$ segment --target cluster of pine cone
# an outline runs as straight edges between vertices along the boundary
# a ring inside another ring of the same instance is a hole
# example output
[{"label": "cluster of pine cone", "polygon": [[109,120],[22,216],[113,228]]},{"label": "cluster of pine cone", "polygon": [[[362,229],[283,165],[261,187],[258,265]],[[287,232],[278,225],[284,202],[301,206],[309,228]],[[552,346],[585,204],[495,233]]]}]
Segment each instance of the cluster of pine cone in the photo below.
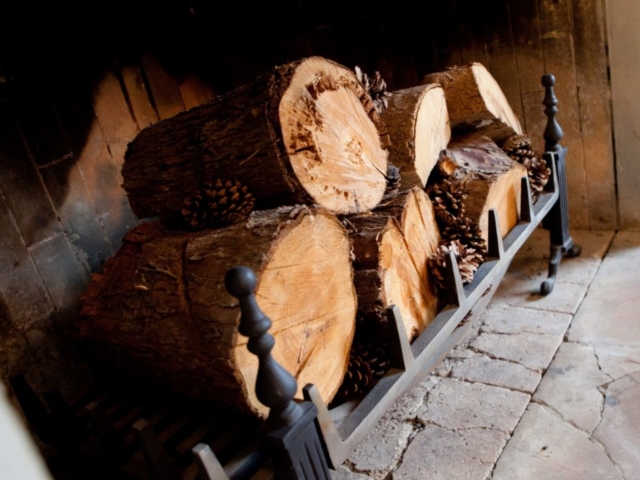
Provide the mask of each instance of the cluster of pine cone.
[{"label": "cluster of pine cone", "polygon": [[479,225],[474,221],[465,216],[465,201],[468,195],[464,183],[455,184],[446,178],[428,188],[427,192],[433,204],[435,213],[442,237],[441,243],[438,249],[429,260],[430,271],[438,287],[443,290],[447,289],[446,278],[446,258],[452,251],[457,261],[463,284],[470,283],[479,266],[484,262],[487,249],[485,240],[481,237]]},{"label": "cluster of pine cone", "polygon": [[543,190],[549,179],[551,172],[543,158],[533,150],[531,139],[525,135],[514,135],[504,142],[501,147],[511,159],[523,165],[527,170],[531,188],[532,196],[532,201],[536,202],[540,194]]},{"label": "cluster of pine cone", "polygon": [[219,179],[214,182],[205,183],[202,188],[184,201],[184,205],[181,212],[185,222],[190,227],[195,229],[223,227],[247,218],[253,209],[255,202],[254,196],[239,182],[230,180],[224,181]]}]

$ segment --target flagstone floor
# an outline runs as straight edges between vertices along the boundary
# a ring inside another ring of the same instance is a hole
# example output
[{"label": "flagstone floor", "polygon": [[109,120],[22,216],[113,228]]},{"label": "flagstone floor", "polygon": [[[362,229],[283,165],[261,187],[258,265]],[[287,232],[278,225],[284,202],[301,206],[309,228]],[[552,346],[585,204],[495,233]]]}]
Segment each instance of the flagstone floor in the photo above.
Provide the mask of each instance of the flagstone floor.
[{"label": "flagstone floor", "polygon": [[558,479],[566,480],[640,479],[640,232],[572,231],[575,241],[583,246],[581,258],[563,259],[554,292],[546,298],[537,294],[541,282],[546,276],[548,252],[547,231],[537,230],[517,255],[488,308],[484,311],[465,340],[457,346],[434,372],[400,399],[343,466],[331,473],[336,480],[394,479],[411,480],[481,480]]}]

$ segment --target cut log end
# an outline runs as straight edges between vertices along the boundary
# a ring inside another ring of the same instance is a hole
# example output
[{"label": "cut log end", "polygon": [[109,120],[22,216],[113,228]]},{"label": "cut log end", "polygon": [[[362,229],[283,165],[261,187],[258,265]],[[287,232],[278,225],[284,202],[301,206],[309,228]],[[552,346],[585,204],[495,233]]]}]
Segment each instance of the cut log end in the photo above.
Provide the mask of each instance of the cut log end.
[{"label": "cut log end", "polygon": [[421,107],[416,120],[416,170],[421,180],[421,187],[425,186],[432,170],[436,164],[440,154],[446,147],[449,142],[451,134],[448,112],[444,92],[434,85],[430,85],[421,103]]},{"label": "cut log end", "polygon": [[298,180],[316,203],[338,213],[356,213],[373,208],[381,199],[386,186],[387,153],[382,144],[375,121],[378,117],[363,89],[353,74],[345,68],[315,56],[301,63],[280,103],[279,112],[284,144],[294,172]]},{"label": "cut log end", "polygon": [[106,263],[103,275],[91,283],[79,324],[82,336],[104,346],[107,357],[131,371],[153,378],[177,391],[222,403],[254,415],[266,416],[266,408],[258,402],[254,392],[258,361],[247,349],[247,338],[238,333],[240,317],[237,300],[226,292],[223,281],[226,272],[234,266],[243,265],[253,269],[258,277],[257,302],[273,323],[270,332],[276,339],[272,357],[296,376],[300,389],[309,381],[317,385],[325,401],[330,402],[347,368],[349,351],[355,330],[356,297],[352,281],[349,237],[336,217],[324,209],[304,207],[289,207],[268,211],[255,212],[246,223],[222,229],[199,232],[167,232],[157,224],[146,223],[129,233],[117,255]]},{"label": "cut log end", "polygon": [[426,328],[428,306],[426,300],[428,296],[427,278],[421,275],[413,261],[402,234],[398,228],[390,228],[385,233],[380,246],[380,268],[382,272],[382,287],[385,307],[396,304],[400,311],[408,337],[411,341]]},{"label": "cut log end", "polygon": [[507,99],[499,85],[495,79],[484,66],[478,63],[474,63],[471,67],[479,92],[487,108],[492,114],[514,130],[518,134],[522,134],[522,129],[519,121],[509,104]]},{"label": "cut log end", "polygon": [[449,119],[444,93],[441,87],[435,84],[429,84],[393,92],[388,97],[388,108],[383,112],[382,117],[387,127],[391,141],[390,152],[390,161],[401,169],[401,189],[408,189],[414,186],[424,187],[441,151],[447,147],[451,134]]},{"label": "cut log end", "polygon": [[[302,388],[308,383],[314,383],[323,399],[328,403],[334,396],[347,369],[350,348],[355,330],[355,295],[349,261],[350,245],[343,228],[332,216],[322,214],[313,216],[306,216],[296,228],[280,236],[269,252],[260,276],[256,296],[262,310],[272,321],[270,332],[275,338],[276,342],[272,352],[275,359],[298,380],[298,390],[296,397],[302,399]],[[246,349],[246,337],[240,337],[232,353],[247,386],[255,385],[258,359]],[[249,402],[264,411],[258,402],[253,388],[248,388]]]},{"label": "cut log end", "polygon": [[498,213],[502,237],[506,236],[519,220],[521,178],[527,175],[526,168],[511,159],[489,138],[479,135],[473,136],[458,138],[450,144],[438,166],[439,173],[455,185],[465,186],[466,195],[463,205],[466,217],[479,224],[482,238],[488,240],[488,211],[493,207]]},{"label": "cut log end", "polygon": [[485,205],[481,214],[479,224],[482,238],[487,242],[489,229],[488,221],[488,213],[491,208],[496,209],[500,223],[500,228],[503,239],[518,222],[521,205],[521,178],[526,175],[526,170],[518,165],[499,177],[491,186],[486,198]]},{"label": "cut log end", "polygon": [[349,218],[355,261],[355,282],[360,314],[367,323],[367,329],[385,321],[384,312],[388,306],[397,305],[400,310],[408,337],[412,340],[425,329],[437,314],[438,302],[436,289],[427,267],[428,259],[438,246],[440,239],[431,202],[421,188],[415,187],[409,191],[387,197],[379,207],[370,214],[365,214]]},{"label": "cut log end", "polygon": [[470,131],[481,132],[496,141],[504,141],[512,135],[522,133],[522,129],[519,121],[510,106],[503,92],[497,82],[487,69],[481,63],[473,63],[469,65],[452,67],[444,72],[429,74],[424,78],[423,83],[440,83],[444,89],[452,128],[459,133],[466,133]]}]

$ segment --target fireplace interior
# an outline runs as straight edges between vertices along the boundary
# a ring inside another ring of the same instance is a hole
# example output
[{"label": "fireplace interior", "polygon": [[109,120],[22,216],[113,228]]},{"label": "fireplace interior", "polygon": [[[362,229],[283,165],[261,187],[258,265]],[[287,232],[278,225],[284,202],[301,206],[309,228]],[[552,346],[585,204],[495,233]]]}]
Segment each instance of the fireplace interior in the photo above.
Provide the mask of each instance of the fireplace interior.
[{"label": "fireplace interior", "polygon": [[[257,429],[253,420],[225,426],[235,432],[228,439],[216,439],[214,434],[225,421],[224,414],[212,414],[201,403],[163,390],[96,361],[94,347],[77,341],[76,321],[88,283],[119,248],[125,233],[149,219],[135,217],[122,185],[121,171],[127,146],[142,129],[235,89],[278,65],[317,54],[351,68],[359,66],[366,72],[380,71],[390,91],[416,86],[426,74],[478,61],[490,69],[538,151],[543,149],[541,136],[546,120],[540,103],[545,93],[539,79],[546,71],[556,74],[565,146],[572,152],[567,162],[571,227],[613,230],[629,219],[617,202],[605,9],[600,1],[558,0],[456,0],[428,5],[429,15],[420,14],[409,1],[383,6],[347,2],[316,4],[304,0],[250,5],[187,1],[155,2],[126,0],[99,2],[68,2],[35,6],[29,3],[6,2],[0,9],[4,25],[0,50],[0,266],[0,372],[11,402],[25,419],[56,478],[125,478],[122,470],[104,472],[105,465],[69,454],[63,446],[86,424],[100,430],[103,420],[94,407],[104,401],[109,412],[128,411],[132,421],[158,396],[165,396],[154,421],[171,423],[182,435],[173,447],[186,454],[186,437],[196,435],[226,444],[222,459],[238,454],[240,447],[233,442]],[[82,406],[82,416],[70,411],[68,437],[54,449],[48,445],[48,425],[38,421],[38,403]],[[120,461],[107,433],[94,448],[108,452],[107,463]],[[140,445],[135,437],[118,438],[119,443]],[[141,478],[130,464],[126,478]],[[149,426],[137,425],[140,439]]]}]

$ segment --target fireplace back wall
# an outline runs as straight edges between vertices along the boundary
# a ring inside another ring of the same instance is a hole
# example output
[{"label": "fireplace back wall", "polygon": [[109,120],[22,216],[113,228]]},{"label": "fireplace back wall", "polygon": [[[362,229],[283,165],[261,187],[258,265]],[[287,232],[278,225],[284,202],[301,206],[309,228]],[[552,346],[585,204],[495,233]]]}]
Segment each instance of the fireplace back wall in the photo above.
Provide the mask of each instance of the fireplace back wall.
[{"label": "fireplace back wall", "polygon": [[429,15],[423,18],[408,1],[382,7],[359,3],[294,1],[253,5],[226,5],[224,12],[204,1],[157,3],[141,1],[67,3],[36,8],[26,3],[1,6],[4,25],[0,53],[0,286],[0,373],[3,378],[24,372],[44,388],[54,383],[71,393],[84,378],[71,345],[73,321],[88,280],[119,247],[123,234],[141,221],[133,215],[122,187],[120,171],[128,142],[144,127],[213,98],[247,82],[276,65],[311,55],[322,55],[350,67],[358,65],[370,73],[379,69],[392,90],[416,85],[426,73],[477,60],[490,68],[527,131],[538,132],[543,128],[541,75],[549,70],[557,76],[561,112],[559,116],[571,154],[567,164],[572,227],[615,229],[617,220],[604,19],[601,0],[456,0],[429,5]]}]

